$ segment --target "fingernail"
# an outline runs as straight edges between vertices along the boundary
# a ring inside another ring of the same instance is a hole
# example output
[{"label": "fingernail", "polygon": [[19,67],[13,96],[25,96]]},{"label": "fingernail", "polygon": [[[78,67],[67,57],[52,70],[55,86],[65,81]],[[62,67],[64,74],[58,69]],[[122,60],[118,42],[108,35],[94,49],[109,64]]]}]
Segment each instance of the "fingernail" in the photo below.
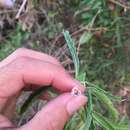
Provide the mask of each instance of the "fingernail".
[{"label": "fingernail", "polygon": [[69,103],[67,105],[67,110],[70,116],[71,115],[72,115],[83,106],[87,103],[87,97],[86,97],[82,95],[74,97],[70,102],[69,100]]}]

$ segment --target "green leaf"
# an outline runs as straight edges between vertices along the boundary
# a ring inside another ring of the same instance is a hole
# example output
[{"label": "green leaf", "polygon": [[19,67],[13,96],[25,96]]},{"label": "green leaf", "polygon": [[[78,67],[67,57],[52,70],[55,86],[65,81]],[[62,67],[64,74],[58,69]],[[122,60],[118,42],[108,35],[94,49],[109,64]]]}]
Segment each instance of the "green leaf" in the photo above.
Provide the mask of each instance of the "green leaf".
[{"label": "green leaf", "polygon": [[78,130],[83,130],[83,129],[85,125],[86,124],[82,124]]},{"label": "green leaf", "polygon": [[93,112],[92,116],[93,114],[93,117],[97,123],[98,124],[107,130],[115,130],[115,129],[111,123],[110,121],[109,123],[109,120],[100,114],[96,112]]},{"label": "green leaf", "polygon": [[99,113],[95,112],[93,112],[93,115],[92,113],[94,119],[95,119],[97,123],[101,125],[101,126],[107,130],[130,130],[130,125],[121,124],[114,122],[112,121],[114,120],[111,120],[103,116]]},{"label": "green leaf", "polygon": [[84,82],[86,77],[86,73],[82,72],[79,72],[78,77],[77,75],[77,80],[82,81],[80,82]]},{"label": "green leaf", "polygon": [[74,64],[75,68],[75,77],[77,77],[79,72],[79,60],[76,50],[74,42],[70,35],[68,31],[64,31],[63,33],[67,44],[69,48],[70,52],[71,53]]},{"label": "green leaf", "polygon": [[127,125],[123,124],[125,125],[121,124],[116,124],[115,122],[114,126],[115,130],[130,130],[130,125]]},{"label": "green leaf", "polygon": [[129,120],[129,118],[127,114],[126,114],[121,118],[120,123],[121,124],[128,124]]},{"label": "green leaf", "polygon": [[83,34],[80,39],[79,42],[81,45],[82,45],[89,42],[91,39],[93,35],[91,32],[87,32],[83,33]]},{"label": "green leaf", "polygon": [[101,92],[105,94],[105,96],[106,94],[108,98],[113,101],[117,101],[121,100],[121,97],[112,95],[111,92],[106,91],[99,86],[94,84],[87,81],[85,82],[90,86],[94,88],[92,89],[96,89]]},{"label": "green leaf", "polygon": [[106,95],[106,94],[103,93],[103,91],[99,91],[98,89],[92,88],[92,94],[96,96],[99,100],[100,102],[101,100],[101,102],[104,106],[109,112],[109,114],[113,120],[117,121],[118,119],[118,112],[115,107],[114,107],[112,102],[111,101]]},{"label": "green leaf", "polygon": [[86,123],[83,130],[89,130],[92,122],[92,113],[93,109],[92,102],[92,96],[91,91],[89,88],[87,92],[88,98],[88,103],[85,109],[87,108],[87,116]]}]

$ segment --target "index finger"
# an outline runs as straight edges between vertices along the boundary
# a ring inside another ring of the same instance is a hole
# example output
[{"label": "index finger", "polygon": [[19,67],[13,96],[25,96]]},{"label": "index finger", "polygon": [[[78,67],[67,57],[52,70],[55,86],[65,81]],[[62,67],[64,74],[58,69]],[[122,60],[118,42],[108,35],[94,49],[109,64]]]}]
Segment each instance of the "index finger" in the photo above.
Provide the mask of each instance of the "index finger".
[{"label": "index finger", "polygon": [[[12,77],[12,82],[16,82],[16,81],[20,83],[19,85],[17,82],[17,86],[9,86],[11,88],[13,88],[9,91],[6,91],[6,95],[11,96],[21,89],[22,89],[25,84],[33,84],[46,86],[51,85],[56,89],[62,92],[64,92],[71,91],[73,87],[77,87],[78,88],[82,91],[84,91],[84,87],[77,81],[70,76],[65,70],[65,69],[58,65],[54,64],[44,61],[36,59],[26,57],[22,57],[21,58],[14,60],[9,66],[11,69],[13,79]],[[7,84],[6,90],[9,90],[7,89],[8,85]],[[11,85],[11,83],[9,84]],[[4,86],[3,88],[5,88]]]}]

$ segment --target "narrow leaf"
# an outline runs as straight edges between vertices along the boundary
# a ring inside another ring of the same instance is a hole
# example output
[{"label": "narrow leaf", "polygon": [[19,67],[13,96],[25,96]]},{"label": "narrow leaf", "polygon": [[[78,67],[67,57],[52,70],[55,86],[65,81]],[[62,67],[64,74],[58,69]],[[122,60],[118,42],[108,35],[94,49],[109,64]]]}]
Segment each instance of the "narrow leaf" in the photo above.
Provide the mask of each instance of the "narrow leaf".
[{"label": "narrow leaf", "polygon": [[92,36],[92,33],[90,32],[87,32],[83,33],[83,34],[80,39],[79,42],[81,45],[87,43],[91,40]]},{"label": "narrow leaf", "polygon": [[76,50],[74,42],[70,35],[68,31],[64,31],[63,33],[67,44],[69,48],[70,52],[71,53],[74,64],[75,68],[75,74],[77,78],[79,71],[79,60]]},{"label": "narrow leaf", "polygon": [[92,103],[92,99],[91,90],[89,90],[87,91],[88,99],[88,103],[86,108],[85,109],[87,108],[87,116],[86,123],[83,130],[89,130],[92,122],[92,112],[93,108]]},{"label": "narrow leaf", "polygon": [[93,114],[93,117],[97,123],[107,130],[115,130],[112,124],[110,124],[112,123],[108,121],[107,118],[96,112],[93,112],[92,116]]},{"label": "narrow leaf", "polygon": [[101,102],[104,106],[109,112],[109,115],[111,115],[111,118],[115,121],[119,120],[118,119],[118,112],[114,106],[113,105],[113,104],[109,98],[102,92],[96,89],[92,89],[92,93],[100,100],[98,101],[102,101]]}]

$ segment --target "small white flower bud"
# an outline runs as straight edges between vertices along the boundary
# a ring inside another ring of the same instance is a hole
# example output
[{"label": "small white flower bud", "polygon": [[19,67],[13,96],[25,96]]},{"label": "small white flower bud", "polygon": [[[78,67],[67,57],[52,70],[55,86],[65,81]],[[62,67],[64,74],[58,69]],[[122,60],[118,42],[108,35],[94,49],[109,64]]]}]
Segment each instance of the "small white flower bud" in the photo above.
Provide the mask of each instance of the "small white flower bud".
[{"label": "small white flower bud", "polygon": [[74,87],[71,92],[72,95],[74,96],[78,96],[82,94],[80,90],[76,87]]}]

